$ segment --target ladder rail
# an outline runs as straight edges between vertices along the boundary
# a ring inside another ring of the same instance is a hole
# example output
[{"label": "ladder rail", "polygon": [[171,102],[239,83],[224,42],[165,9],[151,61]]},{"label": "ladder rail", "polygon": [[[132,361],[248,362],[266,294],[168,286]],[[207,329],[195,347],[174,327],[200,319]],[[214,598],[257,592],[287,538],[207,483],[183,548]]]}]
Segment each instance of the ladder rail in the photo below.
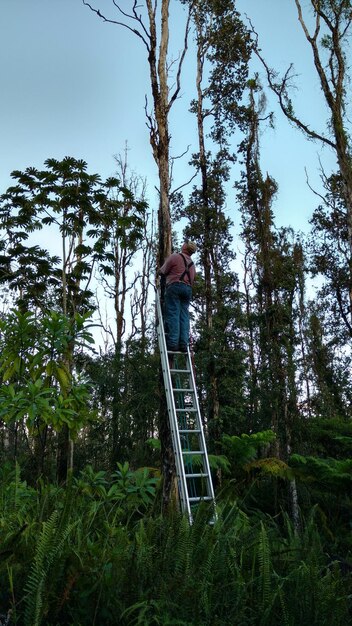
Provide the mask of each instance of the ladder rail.
[{"label": "ladder rail", "polygon": [[[206,468],[207,480],[208,484],[209,492],[215,504],[215,497],[210,468],[209,460],[207,452],[204,430],[203,423],[201,417],[200,408],[198,399],[198,395],[195,391],[194,396],[194,400],[197,411],[198,418],[197,422],[199,423],[197,425],[200,430],[200,436],[202,444],[202,448],[204,452],[204,460]],[[194,372],[192,367],[190,367],[191,372],[190,373],[193,389],[196,390],[196,386],[195,381]],[[189,346],[187,348],[188,352],[189,362],[191,365],[191,358]]]}]

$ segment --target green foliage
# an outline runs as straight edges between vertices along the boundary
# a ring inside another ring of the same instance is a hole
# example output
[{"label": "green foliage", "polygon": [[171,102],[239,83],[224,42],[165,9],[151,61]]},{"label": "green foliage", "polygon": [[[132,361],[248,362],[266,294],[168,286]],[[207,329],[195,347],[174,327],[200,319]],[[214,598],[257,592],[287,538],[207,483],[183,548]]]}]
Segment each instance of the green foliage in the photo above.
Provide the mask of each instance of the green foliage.
[{"label": "green foliage", "polygon": [[352,493],[352,459],[337,460],[332,458],[328,459],[323,459],[316,457],[293,454],[290,458],[290,463],[295,469],[295,473],[299,475],[308,481],[317,481],[326,489],[333,492],[339,491]]},{"label": "green foliage", "polygon": [[[93,293],[89,287],[93,265],[97,265],[103,276],[113,275],[117,264],[116,246],[135,252],[142,239],[146,204],[134,199],[132,193],[112,177],[103,182],[98,174],[87,174],[87,163],[69,156],[60,161],[51,157],[45,161],[46,170],[29,167],[23,172],[17,171],[11,172],[15,183],[0,198],[0,228],[3,234],[0,245],[0,282],[7,285],[16,299],[16,304],[25,308],[38,305],[42,310],[59,306],[66,313],[84,313],[95,308],[91,301]],[[29,234],[41,230],[43,226],[61,234],[63,246],[62,258],[50,255],[48,251],[36,245],[27,245]]]},{"label": "green foliage", "polygon": [[269,541],[267,531],[262,521],[260,524],[259,539],[257,548],[258,552],[259,576],[259,586],[261,603],[260,604],[260,610],[263,611],[270,600],[271,574],[270,570],[271,560]]},{"label": "green foliage", "polygon": [[24,422],[30,433],[41,431],[45,425],[59,431],[65,423],[73,434],[78,432],[89,416],[87,409],[87,402],[89,395],[88,385],[71,372],[68,366],[68,359],[74,343],[83,345],[93,340],[85,327],[86,317],[76,314],[72,321],[64,315],[53,311],[44,316],[36,316],[29,312],[24,313],[14,310],[0,320],[0,373],[2,377],[2,384],[0,388],[0,418],[6,423]]},{"label": "green foliage", "polygon": [[276,438],[275,434],[272,430],[268,430],[248,435],[246,433],[239,436],[234,435],[230,436],[225,434],[222,438],[221,442],[225,452],[233,466],[244,466],[257,457],[258,452],[268,447]]},{"label": "green foliage", "polygon": [[[230,463],[228,459],[225,455],[217,455],[209,454],[208,457],[209,462],[211,470],[215,472],[220,470],[220,471],[224,472],[225,475],[230,473],[231,469],[231,467]],[[192,458],[192,462],[193,464],[196,460],[196,456],[193,460]]]},{"label": "green foliage", "polygon": [[133,513],[145,510],[154,501],[157,486],[161,479],[156,476],[151,476],[151,472],[146,468],[141,468],[132,472],[129,466],[129,462],[122,463],[117,463],[117,470],[109,474],[105,471],[96,471],[89,465],[81,471],[78,477],[73,480],[80,493],[90,498],[95,501],[97,500],[108,503],[116,502],[126,510]]},{"label": "green foliage", "polygon": [[[298,623],[325,626],[345,626],[349,619],[351,574],[342,575],[338,558],[329,556],[329,550],[317,523],[319,516],[316,508],[302,524],[301,534],[296,533],[288,516],[284,515],[276,520],[256,510],[246,513],[235,503],[231,506],[220,498],[216,523],[209,525],[207,507],[199,508],[191,527],[186,518],[174,513],[162,518],[151,513],[151,490],[145,500],[146,472],[132,472],[127,464],[120,464],[114,476],[87,468],[63,490],[45,484],[36,492],[21,481],[18,469],[3,468],[0,489],[0,544],[8,547],[0,550],[0,604],[4,613],[11,610],[13,623],[19,625],[96,624],[129,626],[135,624],[192,626],[238,624],[279,626]],[[16,511],[21,514],[15,522]],[[108,495],[114,484],[116,489]]]},{"label": "green foliage", "polygon": [[256,469],[260,471],[263,475],[269,475],[275,478],[292,479],[294,474],[287,464],[281,460],[275,457],[270,457],[268,458],[255,460],[247,464],[246,464],[245,468],[248,472]]},{"label": "green foliage", "polygon": [[77,468],[81,469],[88,462],[101,469],[115,469],[117,461],[122,458],[128,459],[132,467],[148,466],[160,467],[160,449],[148,443],[152,433],[156,433],[156,423],[159,405],[158,388],[158,370],[160,358],[148,341],[134,339],[128,341],[125,352],[112,350],[98,358],[93,358],[83,355],[80,365],[92,383],[91,403],[99,418],[88,426],[88,440],[82,444],[78,441],[76,447]]},{"label": "green foliage", "polygon": [[43,622],[43,618],[47,612],[47,607],[50,601],[48,579],[50,574],[53,576],[57,576],[60,569],[59,557],[63,558],[64,547],[66,542],[74,527],[79,522],[77,521],[63,528],[59,529],[59,516],[57,511],[54,511],[48,520],[42,523],[42,529],[38,537],[33,562],[24,590],[26,595],[24,599],[26,607],[24,618],[24,626],[40,626]]},{"label": "green foliage", "polygon": [[152,502],[155,495],[155,490],[156,486],[160,479],[156,477],[150,477],[150,474],[147,468],[142,468],[133,472],[129,469],[129,463],[125,462],[124,464],[117,463],[118,470],[111,475],[115,480],[116,490],[121,492],[123,498],[127,499],[132,507],[137,507],[140,505],[147,506]]},{"label": "green foliage", "polygon": [[333,457],[337,459],[352,458],[352,421],[339,418],[313,418],[299,424],[299,430],[297,427],[297,438],[304,443],[304,448],[305,453],[322,457]]},{"label": "green foliage", "polygon": [[[115,476],[109,476],[104,472],[95,472],[88,466],[78,478],[72,481],[65,490],[42,483],[37,492],[21,481],[18,465],[14,471],[9,467],[3,467],[0,500],[0,578],[1,582],[0,605],[5,607],[7,594],[7,584],[1,585],[10,575],[21,588],[22,599],[18,606],[14,598],[18,596],[19,587],[12,599],[13,609],[19,616],[20,624],[47,624],[47,614],[55,615],[66,602],[75,579],[84,579],[86,565],[92,577],[89,592],[95,594],[96,584],[108,584],[110,569],[108,562],[113,552],[126,558],[124,551],[128,542],[128,529],[153,503],[158,479],[151,476],[145,467],[133,473],[126,462],[119,465]],[[122,541],[121,545],[115,546],[116,541]]]}]

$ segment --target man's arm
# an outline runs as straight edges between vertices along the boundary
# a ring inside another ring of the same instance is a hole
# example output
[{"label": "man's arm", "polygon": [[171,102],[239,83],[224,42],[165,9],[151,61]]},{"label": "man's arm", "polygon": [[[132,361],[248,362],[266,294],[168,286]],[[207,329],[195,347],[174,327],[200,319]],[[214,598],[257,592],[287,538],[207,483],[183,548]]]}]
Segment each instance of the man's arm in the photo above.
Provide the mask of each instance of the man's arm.
[{"label": "man's arm", "polygon": [[159,273],[161,275],[165,275],[165,276],[169,273],[171,268],[173,264],[173,255],[170,255],[166,260],[159,270],[158,274]]},{"label": "man's arm", "polygon": [[165,302],[164,301],[165,292],[166,288],[166,276],[169,272],[170,270],[170,264],[169,259],[172,257],[168,257],[161,268],[158,270],[158,274],[160,277],[160,295],[161,303]]}]

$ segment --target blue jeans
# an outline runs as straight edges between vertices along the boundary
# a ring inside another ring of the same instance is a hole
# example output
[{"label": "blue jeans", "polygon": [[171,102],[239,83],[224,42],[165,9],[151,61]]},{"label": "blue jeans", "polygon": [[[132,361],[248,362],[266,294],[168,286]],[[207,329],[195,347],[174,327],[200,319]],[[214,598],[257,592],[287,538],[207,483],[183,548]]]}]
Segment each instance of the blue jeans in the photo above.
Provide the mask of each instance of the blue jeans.
[{"label": "blue jeans", "polygon": [[165,323],[167,349],[171,350],[185,350],[189,342],[189,330],[190,326],[189,317],[189,306],[192,295],[192,291],[191,286],[180,282],[178,283],[173,283],[166,288],[165,299],[165,315],[164,319]]}]

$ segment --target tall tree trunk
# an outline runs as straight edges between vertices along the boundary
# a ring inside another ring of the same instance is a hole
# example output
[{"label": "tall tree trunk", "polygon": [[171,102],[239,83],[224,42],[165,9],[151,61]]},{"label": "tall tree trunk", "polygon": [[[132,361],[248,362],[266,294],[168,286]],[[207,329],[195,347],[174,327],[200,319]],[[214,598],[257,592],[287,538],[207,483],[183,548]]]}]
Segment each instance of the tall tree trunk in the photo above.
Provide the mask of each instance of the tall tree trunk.
[{"label": "tall tree trunk", "polygon": [[[169,0],[162,0],[161,9],[161,36],[158,62],[156,53],[157,41],[157,32],[155,20],[155,13],[153,9],[151,0],[147,0],[151,40],[149,59],[150,77],[152,90],[155,119],[149,116],[150,140],[155,161],[157,165],[159,178],[158,249],[157,268],[161,266],[172,251],[170,209],[169,205],[170,183],[169,145],[170,141],[168,125],[169,100],[167,78],[167,58],[169,35]],[[162,506],[164,512],[168,511],[171,501],[171,496],[175,474],[175,465],[171,434],[164,392],[162,373],[160,368],[159,381],[160,394],[159,415],[159,430],[161,446],[163,485]]]},{"label": "tall tree trunk", "polygon": [[[69,429],[67,424],[63,424],[62,428],[57,437],[57,466],[56,470],[58,483],[63,484],[66,482],[69,469],[73,469],[73,465],[71,467],[71,460],[73,464],[73,451],[71,448],[73,444],[70,437]],[[68,263],[69,261],[66,248],[65,215],[65,210],[63,210],[62,251],[63,249],[62,270],[62,310],[64,315],[68,316],[68,298],[67,279]],[[70,360],[67,355],[66,364],[69,372],[71,372]]]},{"label": "tall tree trunk", "polygon": [[208,392],[207,405],[207,418],[210,431],[214,441],[219,441],[220,437],[219,420],[219,410],[220,406],[219,399],[218,381],[215,369],[214,353],[213,316],[215,305],[212,292],[212,270],[211,255],[213,243],[212,238],[212,223],[209,199],[209,187],[208,183],[209,175],[206,156],[204,122],[206,115],[204,111],[204,99],[202,86],[205,57],[208,45],[204,36],[197,8],[194,8],[194,19],[197,37],[197,70],[196,79],[197,101],[197,125],[198,137],[199,165],[201,176],[201,200],[204,217],[203,248],[201,254],[202,265],[204,273],[205,297],[205,310],[207,365]]}]

